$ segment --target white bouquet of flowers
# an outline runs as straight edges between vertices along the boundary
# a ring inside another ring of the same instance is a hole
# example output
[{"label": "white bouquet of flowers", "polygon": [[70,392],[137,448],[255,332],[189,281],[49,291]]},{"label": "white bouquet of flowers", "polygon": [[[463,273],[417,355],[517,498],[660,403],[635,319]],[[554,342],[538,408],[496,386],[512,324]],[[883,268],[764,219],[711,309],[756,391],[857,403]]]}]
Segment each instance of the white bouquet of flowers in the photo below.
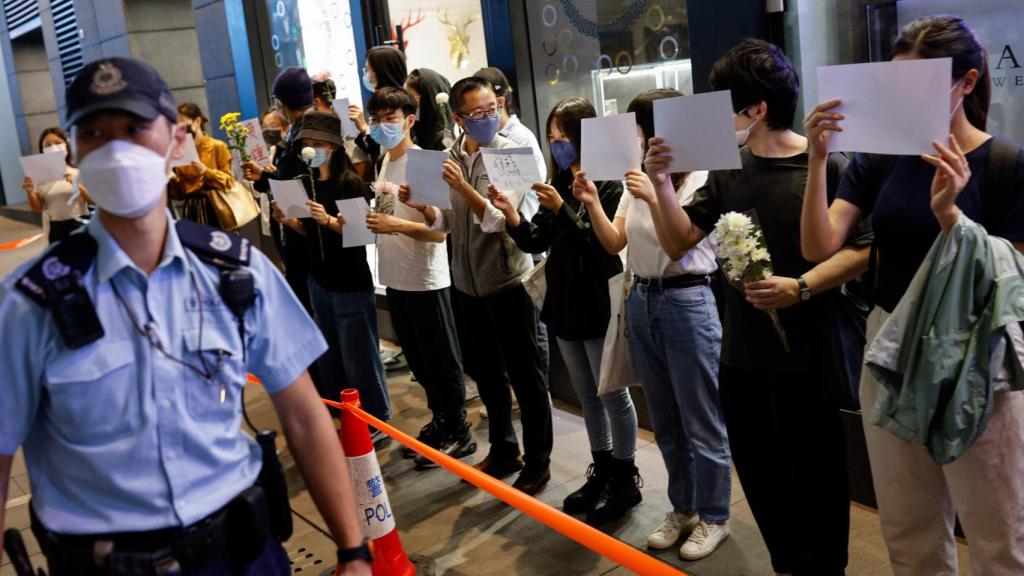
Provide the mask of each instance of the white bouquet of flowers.
[{"label": "white bouquet of flowers", "polygon": [[[749,216],[735,212],[727,212],[716,223],[712,240],[717,257],[722,261],[722,269],[728,279],[736,285],[740,286],[744,283],[765,280],[773,275],[771,260],[762,232]],[[790,351],[788,340],[776,310],[772,309],[767,312],[786,352]]]}]

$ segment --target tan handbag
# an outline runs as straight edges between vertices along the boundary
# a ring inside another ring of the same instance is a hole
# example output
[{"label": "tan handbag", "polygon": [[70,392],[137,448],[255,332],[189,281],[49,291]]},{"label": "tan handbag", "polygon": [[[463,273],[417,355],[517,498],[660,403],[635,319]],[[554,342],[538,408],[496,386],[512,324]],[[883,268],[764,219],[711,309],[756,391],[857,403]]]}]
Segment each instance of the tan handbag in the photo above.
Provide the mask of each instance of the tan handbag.
[{"label": "tan handbag", "polygon": [[610,319],[603,346],[603,351],[598,382],[598,396],[631,386],[639,386],[640,382],[634,366],[628,340],[626,310],[626,304],[631,286],[632,276],[627,264],[624,271],[610,278],[608,282],[611,312]]},{"label": "tan handbag", "polygon": [[211,191],[208,196],[214,208],[221,228],[225,230],[235,230],[247,224],[259,216],[260,210],[247,184],[236,180],[230,189]]}]

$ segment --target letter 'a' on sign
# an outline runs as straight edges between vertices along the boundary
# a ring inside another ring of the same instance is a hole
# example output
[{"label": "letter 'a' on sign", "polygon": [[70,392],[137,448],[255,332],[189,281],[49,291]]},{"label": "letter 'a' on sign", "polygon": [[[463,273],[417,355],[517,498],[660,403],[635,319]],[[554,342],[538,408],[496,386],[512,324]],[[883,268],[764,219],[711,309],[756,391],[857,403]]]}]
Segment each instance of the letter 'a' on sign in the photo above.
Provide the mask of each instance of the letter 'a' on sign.
[{"label": "letter 'a' on sign", "polygon": [[1015,69],[1021,67],[1011,47],[1008,43],[1004,48],[997,64],[996,69],[999,70],[1010,68]]}]

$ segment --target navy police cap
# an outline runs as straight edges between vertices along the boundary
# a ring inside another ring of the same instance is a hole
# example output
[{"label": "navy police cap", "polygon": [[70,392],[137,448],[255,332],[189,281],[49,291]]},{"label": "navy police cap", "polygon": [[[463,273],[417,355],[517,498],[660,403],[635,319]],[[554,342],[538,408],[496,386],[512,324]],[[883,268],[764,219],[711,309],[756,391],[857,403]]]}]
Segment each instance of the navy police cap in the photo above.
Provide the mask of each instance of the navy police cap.
[{"label": "navy police cap", "polygon": [[130,58],[114,57],[88,63],[77,75],[66,92],[67,114],[67,126],[74,126],[88,115],[102,111],[125,111],[151,121],[163,114],[172,124],[177,121],[176,102],[171,90],[155,68],[144,62]]}]

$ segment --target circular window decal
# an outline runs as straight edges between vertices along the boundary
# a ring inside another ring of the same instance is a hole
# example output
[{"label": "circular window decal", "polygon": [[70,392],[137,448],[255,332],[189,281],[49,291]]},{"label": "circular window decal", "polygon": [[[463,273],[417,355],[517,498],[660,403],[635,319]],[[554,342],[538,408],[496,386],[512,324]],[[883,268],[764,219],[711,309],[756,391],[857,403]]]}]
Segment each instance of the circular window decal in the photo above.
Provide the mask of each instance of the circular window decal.
[{"label": "circular window decal", "polygon": [[544,26],[550,28],[554,26],[557,20],[557,12],[554,6],[550,4],[544,6],[542,13],[542,19]]},{"label": "circular window decal", "polygon": [[666,36],[661,40],[659,48],[660,55],[663,60],[674,60],[679,52],[679,47],[678,40],[673,36]]},{"label": "circular window decal", "polygon": [[611,74],[613,67],[613,61],[611,57],[607,54],[601,54],[597,59],[595,64],[595,68],[599,71],[600,74],[609,75]]},{"label": "circular window decal", "polygon": [[340,9],[337,2],[332,2],[329,7],[329,14],[331,18],[338,18],[340,14]]},{"label": "circular window decal", "polygon": [[283,1],[279,0],[276,5],[276,12],[277,16],[282,17],[286,16],[286,9],[285,5]]},{"label": "circular window decal", "polygon": [[574,75],[578,70],[578,61],[575,55],[571,54],[567,54],[563,59],[562,64],[562,68],[568,76]]},{"label": "circular window decal", "polygon": [[558,51],[558,42],[553,32],[547,32],[542,42],[542,50],[546,56],[552,56]]},{"label": "circular window decal", "polygon": [[273,34],[271,39],[271,43],[272,49],[276,51],[280,49],[280,41],[279,37],[275,34]]},{"label": "circular window decal", "polygon": [[574,35],[572,31],[568,28],[563,28],[559,33],[559,44],[562,50],[568,52],[572,50],[574,43]]},{"label": "circular window decal", "polygon": [[275,64],[277,68],[281,68],[283,65],[283,55],[278,52],[279,53],[275,53]]},{"label": "circular window decal", "polygon": [[633,64],[632,57],[627,51],[623,50],[616,55],[614,64],[616,69],[620,74],[625,75],[630,74]]},{"label": "circular window decal", "polygon": [[653,31],[660,31],[666,25],[666,17],[663,8],[659,5],[652,5],[648,10],[645,17],[647,26]]},{"label": "circular window decal", "polygon": [[560,70],[557,65],[553,63],[549,63],[545,69],[544,75],[549,85],[554,86],[557,84],[560,78]]}]

